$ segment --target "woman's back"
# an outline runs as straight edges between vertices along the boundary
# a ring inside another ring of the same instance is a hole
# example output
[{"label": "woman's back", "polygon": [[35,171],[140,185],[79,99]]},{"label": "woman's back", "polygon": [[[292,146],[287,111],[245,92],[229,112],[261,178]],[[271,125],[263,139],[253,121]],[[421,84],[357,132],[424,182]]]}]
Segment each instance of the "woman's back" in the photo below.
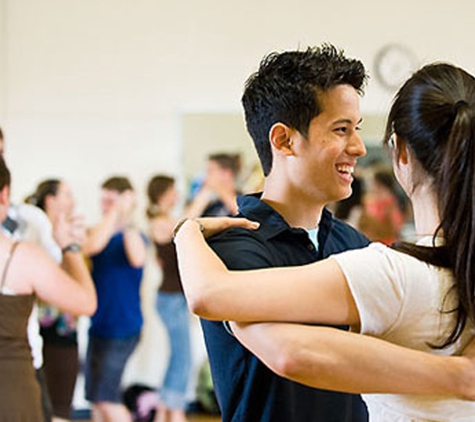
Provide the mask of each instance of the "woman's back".
[{"label": "woman's back", "polygon": [[[5,421],[37,422],[43,419],[41,404],[39,383],[37,383],[27,336],[27,326],[35,298],[33,294],[15,295],[12,290],[4,287],[4,282],[8,274],[9,259],[4,266],[2,277],[0,281],[0,405],[0,420]],[[9,258],[13,255],[16,244],[13,244]]]},{"label": "woman's back", "polygon": [[[469,322],[456,342],[443,349],[436,349],[430,346],[441,344],[452,330],[455,319],[454,313],[444,312],[454,308],[457,296],[449,293],[454,285],[453,277],[450,271],[430,265],[408,255],[389,248],[381,244],[375,243],[362,250],[348,252],[335,256],[345,274],[360,315],[362,334],[371,335],[408,348],[441,355],[458,355],[469,342],[475,333],[474,325]],[[363,395],[370,412],[372,422],[405,421],[472,421],[475,414],[475,402],[464,401],[445,397],[384,394]]]},{"label": "woman's back", "polygon": [[0,293],[0,358],[1,362],[13,360],[27,360],[31,365],[31,355],[29,349],[26,330],[28,321],[34,301],[34,295],[21,295],[17,296],[8,294]]}]

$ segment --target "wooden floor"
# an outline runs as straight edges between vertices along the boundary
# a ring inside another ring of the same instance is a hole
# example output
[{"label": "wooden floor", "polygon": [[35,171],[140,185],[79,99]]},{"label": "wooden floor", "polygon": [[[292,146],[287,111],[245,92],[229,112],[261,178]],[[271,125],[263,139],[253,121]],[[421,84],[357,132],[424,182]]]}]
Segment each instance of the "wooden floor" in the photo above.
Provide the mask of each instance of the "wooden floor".
[{"label": "wooden floor", "polygon": [[221,418],[213,416],[199,415],[190,415],[189,418],[189,422],[221,422]]},{"label": "wooden floor", "polygon": [[[189,415],[188,417],[188,421],[191,422],[221,422],[221,420],[219,417],[204,415]],[[76,420],[73,422],[89,422],[91,421],[87,419],[83,420],[85,419],[81,420]]]}]

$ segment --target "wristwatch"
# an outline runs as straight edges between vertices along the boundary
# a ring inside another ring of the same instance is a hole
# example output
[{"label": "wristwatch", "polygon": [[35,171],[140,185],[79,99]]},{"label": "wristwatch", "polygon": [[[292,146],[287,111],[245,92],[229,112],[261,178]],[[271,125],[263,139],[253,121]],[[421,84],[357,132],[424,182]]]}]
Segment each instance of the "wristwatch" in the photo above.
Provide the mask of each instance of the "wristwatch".
[{"label": "wristwatch", "polygon": [[67,247],[62,248],[62,253],[64,254],[67,252],[75,252],[73,253],[81,252],[82,249],[80,244],[76,243],[72,243],[66,246]]}]

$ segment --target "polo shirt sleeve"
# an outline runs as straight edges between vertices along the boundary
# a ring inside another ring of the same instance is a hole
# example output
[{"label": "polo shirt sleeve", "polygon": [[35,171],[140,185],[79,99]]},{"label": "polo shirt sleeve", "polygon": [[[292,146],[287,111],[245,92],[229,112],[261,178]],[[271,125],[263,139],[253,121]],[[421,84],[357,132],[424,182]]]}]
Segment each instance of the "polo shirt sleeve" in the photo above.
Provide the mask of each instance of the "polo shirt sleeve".
[{"label": "polo shirt sleeve", "polygon": [[275,266],[273,262],[271,254],[268,247],[259,239],[251,234],[249,230],[239,229],[234,229],[222,233],[222,235],[211,238],[209,241],[210,246],[230,270],[246,270],[271,267]]},{"label": "polo shirt sleeve", "polygon": [[[268,249],[263,246],[257,239],[244,230],[234,231],[226,232],[221,236],[210,239],[209,243],[211,247],[230,270],[246,270],[273,266]],[[223,326],[226,332],[234,337],[229,321],[223,321]]]},{"label": "polo shirt sleeve", "polygon": [[374,243],[365,248],[341,253],[333,256],[343,271],[359,312],[361,326],[360,333],[380,336],[389,331],[396,323],[404,307],[405,298],[407,287],[406,270],[402,264],[400,254],[379,243]]}]

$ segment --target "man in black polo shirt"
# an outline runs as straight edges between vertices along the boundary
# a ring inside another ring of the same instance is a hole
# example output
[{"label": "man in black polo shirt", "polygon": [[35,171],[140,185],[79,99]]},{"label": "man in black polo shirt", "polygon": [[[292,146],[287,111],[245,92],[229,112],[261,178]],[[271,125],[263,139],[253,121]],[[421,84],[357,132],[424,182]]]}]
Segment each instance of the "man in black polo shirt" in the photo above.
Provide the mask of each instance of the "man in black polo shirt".
[{"label": "man in black polo shirt", "polygon": [[[249,269],[301,265],[320,260],[334,253],[365,246],[370,242],[365,237],[343,222],[334,219],[324,207],[330,202],[348,197],[351,193],[352,174],[358,157],[365,155],[365,148],[357,132],[360,122],[359,97],[366,79],[365,69],[360,61],[347,58],[332,46],[326,45],[319,48],[271,54],[262,61],[258,71],[249,78],[242,98],[248,130],[253,139],[266,179],[262,194],[241,197],[238,201],[240,215],[261,223],[260,230],[255,232],[238,229],[229,230],[213,238],[209,243],[230,269]],[[366,407],[359,396],[315,389],[284,379],[273,373],[235,339],[222,323],[201,320],[212,372],[215,389],[222,413],[222,422],[361,422],[367,420]]]}]

